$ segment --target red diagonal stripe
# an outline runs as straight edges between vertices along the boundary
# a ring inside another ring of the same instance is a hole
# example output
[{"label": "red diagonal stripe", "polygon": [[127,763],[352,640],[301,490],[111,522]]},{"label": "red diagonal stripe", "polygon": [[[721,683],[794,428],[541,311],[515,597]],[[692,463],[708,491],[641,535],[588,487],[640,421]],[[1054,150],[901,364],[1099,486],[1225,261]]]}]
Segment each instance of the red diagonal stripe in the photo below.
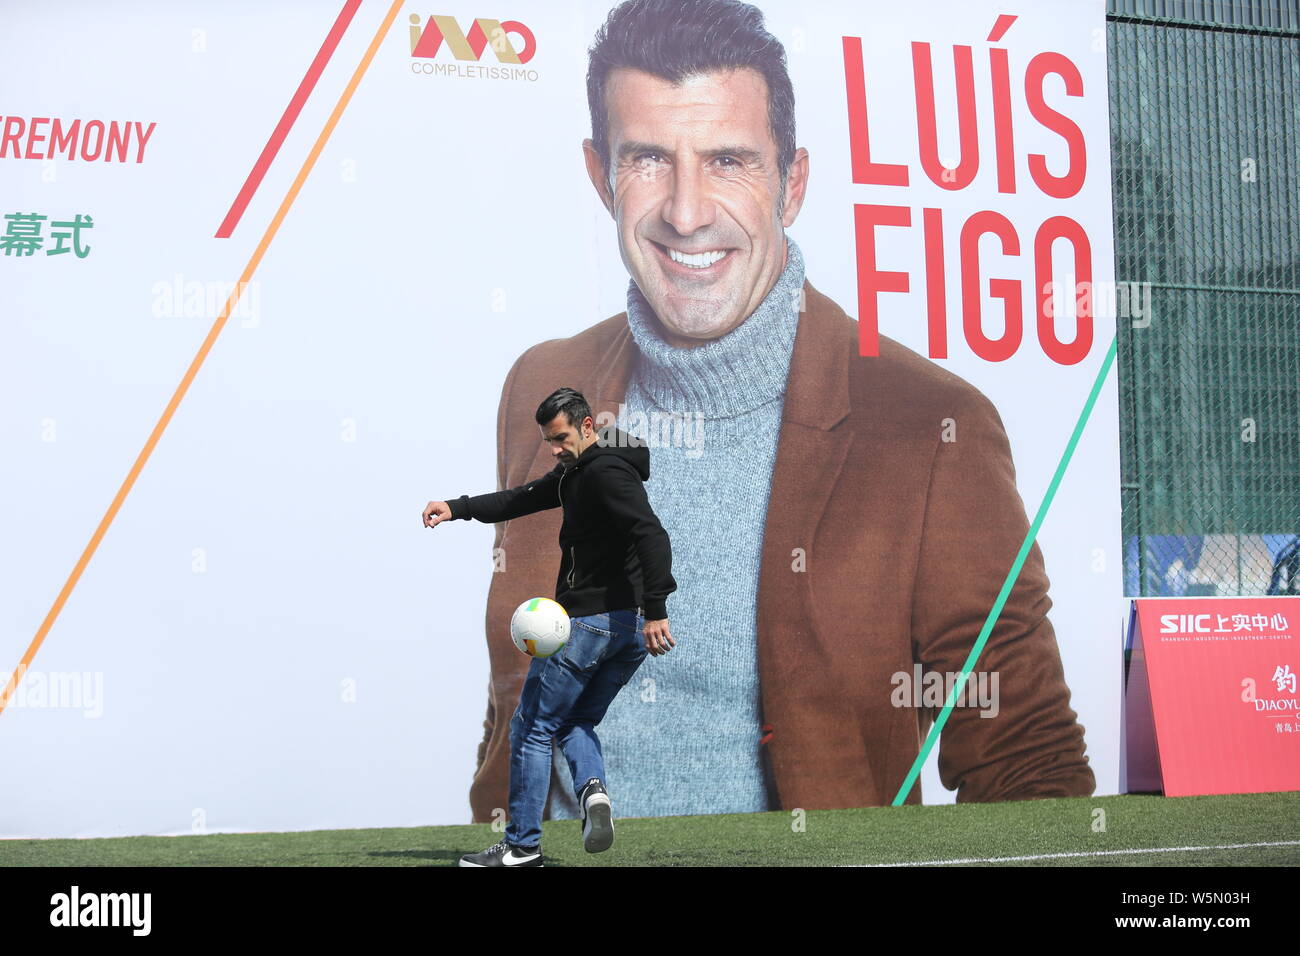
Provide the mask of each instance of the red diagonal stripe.
[{"label": "red diagonal stripe", "polygon": [[347,0],[337,18],[239,192],[216,234],[216,238],[228,238],[233,232],[266,173],[319,79],[362,0]]}]

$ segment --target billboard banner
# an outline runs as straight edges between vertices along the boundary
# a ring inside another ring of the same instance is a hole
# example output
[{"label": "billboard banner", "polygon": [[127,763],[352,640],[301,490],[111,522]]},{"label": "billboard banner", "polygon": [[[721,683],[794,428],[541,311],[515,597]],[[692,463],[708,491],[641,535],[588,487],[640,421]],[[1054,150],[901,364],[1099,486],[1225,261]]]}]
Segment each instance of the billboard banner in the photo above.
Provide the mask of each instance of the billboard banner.
[{"label": "billboard banner", "polygon": [[[507,815],[511,721],[530,662],[510,641],[509,616],[526,599],[555,596],[563,563],[560,507],[501,521],[423,525],[425,504],[524,486],[556,465],[534,414],[557,387],[581,390],[595,418],[650,448],[644,494],[671,542],[674,587],[665,610],[677,647],[630,672],[598,725],[611,801],[621,817],[1112,794],[1118,786],[1120,689],[1114,628],[1123,610],[1114,328],[1144,307],[1113,279],[1104,4],[1090,0],[934,4],[588,2],[425,6],[381,0],[138,3],[131,18],[106,5],[64,0],[11,10],[0,47],[14,80],[0,109],[0,355],[4,593],[0,622],[0,747],[16,773],[0,814],[0,836],[77,836],[451,824]],[[571,768],[555,743],[548,815],[576,816]]]}]

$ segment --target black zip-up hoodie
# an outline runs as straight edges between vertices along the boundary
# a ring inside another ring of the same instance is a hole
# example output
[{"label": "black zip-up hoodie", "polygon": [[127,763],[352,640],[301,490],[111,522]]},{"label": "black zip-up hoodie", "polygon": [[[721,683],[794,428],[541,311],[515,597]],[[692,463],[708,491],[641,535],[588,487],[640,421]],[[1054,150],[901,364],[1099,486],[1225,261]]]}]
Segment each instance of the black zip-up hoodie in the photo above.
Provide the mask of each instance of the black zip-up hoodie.
[{"label": "black zip-up hoodie", "polygon": [[453,519],[474,519],[491,524],[563,505],[563,520],[558,540],[563,554],[556,587],[556,599],[572,617],[641,606],[648,621],[666,619],[666,598],[677,586],[671,574],[671,550],[669,537],[651,508],[643,483],[650,476],[650,453],[644,443],[611,425],[598,430],[598,440],[586,448],[567,471],[561,462],[550,473],[515,488],[476,496],[464,495],[448,502]]}]

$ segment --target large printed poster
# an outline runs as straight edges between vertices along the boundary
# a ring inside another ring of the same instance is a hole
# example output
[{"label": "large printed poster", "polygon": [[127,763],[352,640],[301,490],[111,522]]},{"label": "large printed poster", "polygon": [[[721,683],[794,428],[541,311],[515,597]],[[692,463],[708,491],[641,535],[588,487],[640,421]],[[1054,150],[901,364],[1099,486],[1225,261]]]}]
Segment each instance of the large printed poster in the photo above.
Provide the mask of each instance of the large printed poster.
[{"label": "large printed poster", "polygon": [[[637,4],[597,37],[614,4],[219,3],[68,3],[11,7],[0,45],[11,78],[0,106],[0,436],[3,440],[0,746],[13,773],[0,808],[0,836],[85,836],[418,825],[500,820],[507,802],[510,718],[527,665],[505,628],[520,601],[555,594],[560,511],[423,528],[425,502],[517,486],[551,469],[533,412],[555,387],[579,387],[602,417],[651,446],[647,494],[673,543],[672,653],[644,662],[599,724],[615,812],[626,817],[1106,794],[1117,790],[1121,584],[1115,370],[1105,371],[1117,316],[1131,305],[1114,288],[1103,5],[1085,0],[1027,3]],[[557,748],[550,816],[573,816],[571,781]],[[918,759],[951,691],[940,743]],[[996,606],[968,681],[955,684]]]}]

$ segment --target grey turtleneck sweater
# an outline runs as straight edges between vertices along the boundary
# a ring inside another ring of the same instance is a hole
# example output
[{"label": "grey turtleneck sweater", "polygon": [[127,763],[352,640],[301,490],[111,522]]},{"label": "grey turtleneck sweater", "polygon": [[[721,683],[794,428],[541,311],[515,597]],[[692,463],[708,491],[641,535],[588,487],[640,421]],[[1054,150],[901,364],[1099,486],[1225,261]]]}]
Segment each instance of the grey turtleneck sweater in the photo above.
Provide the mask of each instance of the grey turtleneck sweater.
[{"label": "grey turtleneck sweater", "polygon": [[[787,236],[788,260],[775,286],[739,328],[696,348],[676,348],[657,335],[657,319],[634,280],[628,286],[628,323],[639,352],[617,426],[647,441],[651,450],[651,472],[646,488],[652,507],[671,537],[677,591],[668,598],[668,617],[677,648],[662,657],[649,657],[612,703],[598,730],[606,765],[606,784],[619,817],[762,811],[769,809],[760,753],[761,722],[756,647],[756,605],[764,528],[788,372],[799,318],[798,307],[805,267],[799,247]],[[557,749],[555,756],[563,785],[551,796],[554,819],[578,816],[567,767]]]}]

